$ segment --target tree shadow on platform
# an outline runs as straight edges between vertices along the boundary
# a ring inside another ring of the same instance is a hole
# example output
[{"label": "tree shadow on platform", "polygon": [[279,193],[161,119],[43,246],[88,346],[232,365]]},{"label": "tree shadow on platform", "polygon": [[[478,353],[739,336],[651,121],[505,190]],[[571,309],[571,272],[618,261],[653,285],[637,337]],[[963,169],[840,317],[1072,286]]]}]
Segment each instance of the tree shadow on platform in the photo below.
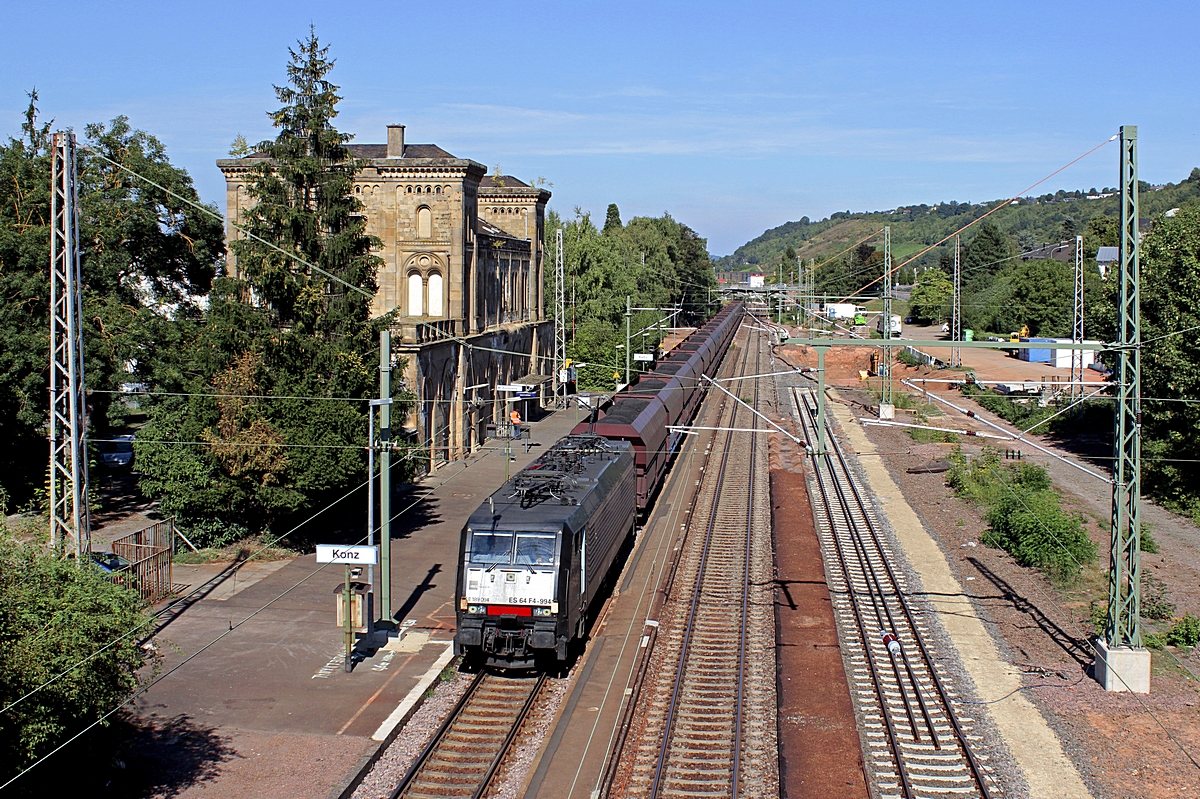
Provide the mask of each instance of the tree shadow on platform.
[{"label": "tree shadow on platform", "polygon": [[227,737],[213,728],[200,724],[184,713],[170,718],[152,717],[133,720],[124,759],[125,770],[131,776],[126,797],[175,797],[190,787],[216,779],[221,773],[221,765],[239,756]]},{"label": "tree shadow on platform", "polygon": [[146,718],[128,716],[90,731],[6,790],[4,796],[24,797],[70,796],[109,797],[124,799],[165,799],[178,796],[190,787],[214,780],[221,772],[222,764],[239,756],[228,739],[214,728],[199,724],[189,716],[180,715],[169,718]]}]

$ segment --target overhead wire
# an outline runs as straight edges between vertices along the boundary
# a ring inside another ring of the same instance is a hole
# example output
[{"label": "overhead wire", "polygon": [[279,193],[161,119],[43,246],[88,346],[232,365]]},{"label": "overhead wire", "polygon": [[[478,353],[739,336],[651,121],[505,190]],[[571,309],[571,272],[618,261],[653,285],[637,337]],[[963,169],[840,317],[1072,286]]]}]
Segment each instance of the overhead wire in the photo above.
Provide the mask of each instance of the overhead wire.
[{"label": "overhead wire", "polygon": [[[321,564],[316,569],[251,613],[235,624],[231,622],[229,628],[167,671],[137,690],[129,697],[119,703],[65,742],[39,758],[6,782],[0,785],[2,790],[92,729],[102,723],[128,704],[218,642],[320,572],[329,564]],[[465,472],[471,464],[464,462],[463,467],[435,486],[430,487],[427,491],[392,516],[388,521],[390,523],[425,500],[438,490]],[[273,545],[333,505],[329,505],[284,536],[274,539],[274,543],[266,545],[258,550],[255,554]],[[0,710],[0,715],[46,686],[44,685]],[[383,520],[372,532],[382,531]],[[63,673],[65,674],[87,661],[90,657]],[[359,490],[365,486],[365,481],[350,492]],[[357,540],[360,544],[368,539],[366,535]],[[350,495],[346,494],[333,504],[340,502]],[[142,624],[138,629],[144,628],[147,624]]]},{"label": "overhead wire", "polygon": [[884,274],[868,283],[854,294],[859,294],[885,277],[911,263],[932,250],[948,241],[953,237],[981,222],[986,218],[1024,196],[1032,189],[1045,182],[1118,138],[1118,135],[1114,135],[1080,155],[1001,203],[922,250],[901,263],[885,270]]}]

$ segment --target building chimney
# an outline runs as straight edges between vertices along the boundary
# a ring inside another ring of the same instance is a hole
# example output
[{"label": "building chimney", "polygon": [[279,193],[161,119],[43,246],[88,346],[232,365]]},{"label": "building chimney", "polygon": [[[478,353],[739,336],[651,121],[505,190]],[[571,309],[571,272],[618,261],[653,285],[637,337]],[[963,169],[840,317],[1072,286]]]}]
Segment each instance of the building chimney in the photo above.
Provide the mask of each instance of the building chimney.
[{"label": "building chimney", "polygon": [[404,150],[404,139],[405,125],[387,125],[387,143],[386,158],[402,158]]}]

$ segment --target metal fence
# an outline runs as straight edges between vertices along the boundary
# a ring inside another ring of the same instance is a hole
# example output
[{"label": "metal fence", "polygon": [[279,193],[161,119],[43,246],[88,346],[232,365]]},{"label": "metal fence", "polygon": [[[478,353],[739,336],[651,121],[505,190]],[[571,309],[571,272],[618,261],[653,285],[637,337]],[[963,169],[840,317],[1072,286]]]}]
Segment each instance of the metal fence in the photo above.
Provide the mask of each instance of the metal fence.
[{"label": "metal fence", "polygon": [[153,604],[171,595],[173,589],[172,576],[172,560],[175,531],[173,518],[155,524],[113,541],[112,549],[115,554],[130,561],[131,565],[113,575],[113,580],[137,590],[146,602]]}]

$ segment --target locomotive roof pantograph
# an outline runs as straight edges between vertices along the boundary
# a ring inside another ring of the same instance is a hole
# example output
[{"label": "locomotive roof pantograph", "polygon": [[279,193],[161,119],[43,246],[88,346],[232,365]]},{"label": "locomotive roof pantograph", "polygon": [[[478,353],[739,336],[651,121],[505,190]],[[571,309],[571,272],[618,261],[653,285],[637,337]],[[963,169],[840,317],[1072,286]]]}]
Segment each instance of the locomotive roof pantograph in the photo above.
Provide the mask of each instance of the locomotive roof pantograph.
[{"label": "locomotive roof pantograph", "polygon": [[467,523],[471,530],[495,529],[557,532],[565,524],[572,530],[580,529],[611,487],[632,464],[633,454],[629,442],[611,440],[587,433],[570,435],[560,440],[523,470],[515,475],[474,512]]}]

